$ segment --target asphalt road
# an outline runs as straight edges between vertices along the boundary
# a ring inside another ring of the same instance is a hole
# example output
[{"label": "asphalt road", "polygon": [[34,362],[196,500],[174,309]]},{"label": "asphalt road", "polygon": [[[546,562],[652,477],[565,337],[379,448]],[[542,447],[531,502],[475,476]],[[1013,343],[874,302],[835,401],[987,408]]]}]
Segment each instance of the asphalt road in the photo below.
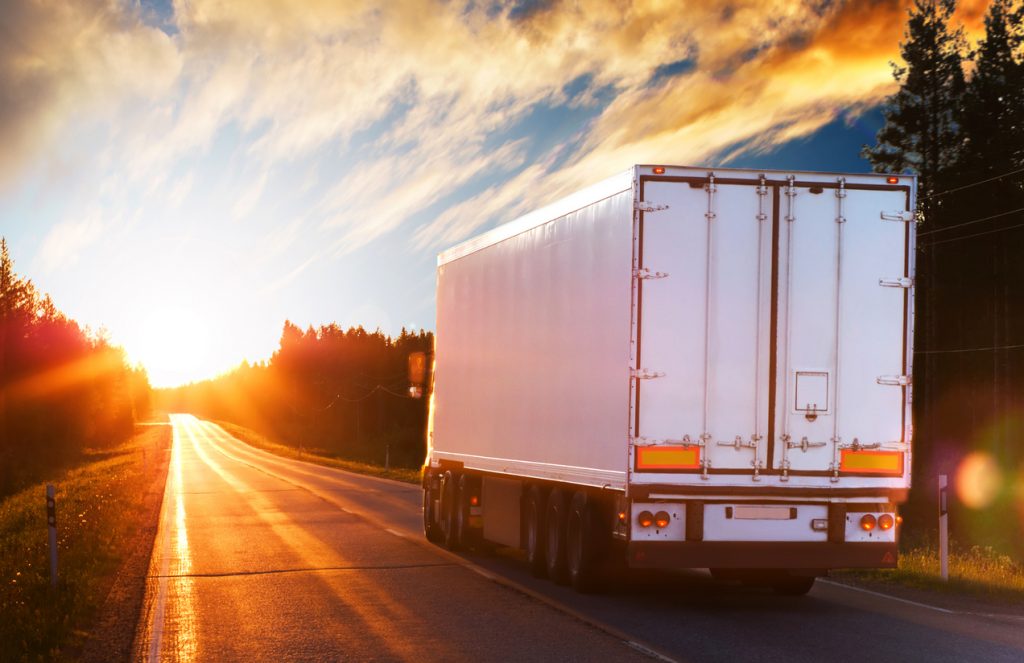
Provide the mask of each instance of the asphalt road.
[{"label": "asphalt road", "polygon": [[806,598],[780,597],[762,590],[719,584],[703,573],[633,574],[616,579],[605,594],[584,596],[530,576],[518,555],[506,550],[489,555],[455,555],[425,544],[420,533],[420,492],[418,487],[276,457],[239,442],[216,426],[187,415],[172,415],[174,449],[136,646],[136,659],[223,661],[361,660],[588,661],[669,659],[683,661],[1024,661],[1024,618],[925,606],[820,581]]}]

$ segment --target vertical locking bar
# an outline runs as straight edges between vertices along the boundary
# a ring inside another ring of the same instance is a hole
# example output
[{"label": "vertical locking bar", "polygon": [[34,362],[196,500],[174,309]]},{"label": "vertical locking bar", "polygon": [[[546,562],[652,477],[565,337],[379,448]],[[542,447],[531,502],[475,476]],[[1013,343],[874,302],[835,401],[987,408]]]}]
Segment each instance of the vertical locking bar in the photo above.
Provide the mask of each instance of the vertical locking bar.
[{"label": "vertical locking bar", "polygon": [[844,202],[847,195],[845,188],[845,178],[840,177],[837,181],[838,186],[835,191],[836,201],[836,264],[834,296],[835,303],[834,316],[834,342],[835,360],[833,370],[834,374],[833,419],[833,452],[831,481],[836,483],[839,479],[839,423],[840,409],[839,405],[840,387],[841,341],[841,319],[842,309],[841,302],[843,239],[843,230],[846,220],[844,216]]},{"label": "vertical locking bar", "polygon": [[[707,192],[706,231],[705,305],[704,356],[703,423],[701,439],[706,442],[712,437],[709,431],[710,387],[710,355],[712,276],[714,222],[717,216],[714,210],[715,194],[717,189],[714,173],[708,172],[708,181],[704,188]],[[705,446],[702,462],[703,469],[702,478],[707,480],[707,467],[711,460],[707,457],[710,447]]]},{"label": "vertical locking bar", "polygon": [[788,176],[785,193],[787,200],[787,211],[785,217],[787,233],[786,246],[786,313],[785,368],[782,427],[782,468],[781,481],[789,481],[788,472],[790,468],[789,456],[790,426],[789,379],[791,363],[792,327],[792,272],[794,259],[793,254],[793,235],[795,231],[795,199],[797,195],[795,184],[795,176]]},{"label": "vertical locking bar", "polygon": [[755,355],[754,432],[751,438],[753,445],[754,458],[752,462],[753,470],[752,481],[760,481],[759,471],[763,465],[760,456],[759,442],[762,438],[760,427],[760,396],[761,374],[760,368],[761,354],[761,300],[763,257],[763,245],[764,223],[767,219],[764,207],[768,191],[765,175],[761,173],[756,191],[758,198],[758,213],[756,217],[758,230],[757,251],[757,275],[755,297],[755,326],[754,333]]}]

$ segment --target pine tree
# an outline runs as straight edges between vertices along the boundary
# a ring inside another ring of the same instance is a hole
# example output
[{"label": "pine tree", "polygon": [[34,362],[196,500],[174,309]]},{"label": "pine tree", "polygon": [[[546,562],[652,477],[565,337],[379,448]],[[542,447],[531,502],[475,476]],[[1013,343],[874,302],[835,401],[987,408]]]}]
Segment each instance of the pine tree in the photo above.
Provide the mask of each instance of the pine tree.
[{"label": "pine tree", "polygon": [[975,392],[985,395],[976,418],[990,422],[989,449],[1011,464],[1019,458],[1009,426],[1009,413],[1024,405],[1019,395],[1024,387],[1024,356],[1010,348],[1024,339],[1024,273],[1018,257],[1024,252],[1024,234],[1015,228],[1024,220],[1024,173],[1015,172],[1024,167],[1024,55],[1021,51],[1024,29],[1019,23],[1024,16],[1024,4],[1015,11],[1010,0],[993,0],[985,17],[986,35],[978,46],[974,71],[966,90],[962,116],[962,150],[958,171],[962,182],[970,185],[945,197],[948,209],[957,210],[960,227],[941,237],[955,241],[960,267],[964,287],[956,298],[973,302],[972,321],[967,334],[958,340],[957,347],[990,347],[994,349],[959,361],[962,382],[975,382]]},{"label": "pine tree", "polygon": [[[893,64],[893,75],[899,86],[898,91],[887,99],[883,112],[885,124],[876,137],[876,146],[863,148],[862,155],[869,160],[876,171],[918,174],[917,211],[922,230],[950,225],[950,218],[936,194],[951,186],[961,155],[960,116],[966,85],[963,65],[966,43],[962,30],[949,25],[956,5],[954,0],[915,0],[909,12],[907,27],[900,48],[903,65]],[[947,298],[956,280],[949,277],[952,261],[940,259],[937,251],[922,250],[919,243],[915,296],[915,348],[926,351],[948,346],[950,339],[956,337],[960,320],[954,316]],[[927,354],[917,358],[913,366],[915,439],[925,442],[914,456],[915,472],[929,474],[943,463],[944,452],[935,443],[949,423],[946,419],[949,408],[943,408],[941,401],[949,397],[948,377],[950,363],[940,363],[937,358],[944,355]]]},{"label": "pine tree", "polygon": [[927,212],[933,207],[928,199],[948,178],[949,171],[957,163],[960,150],[958,131],[958,118],[966,85],[962,64],[963,56],[966,47],[962,29],[951,30],[950,22],[955,6],[954,0],[916,0],[911,10],[904,41],[900,45],[903,66],[893,63],[894,77],[901,88],[888,99],[884,110],[885,124],[878,134],[875,147],[865,147],[862,155],[869,160],[876,172],[908,172],[919,174],[919,207],[929,222]]},{"label": "pine tree", "polygon": [[[962,119],[963,144],[959,172],[966,181],[972,182],[999,176],[1024,166],[1024,55],[1020,51],[1024,34],[1021,27],[1012,22],[1024,19],[1024,4],[1014,15],[1010,0],[993,0],[985,19],[986,35],[978,48],[974,71],[964,96]],[[993,199],[993,194],[1009,197],[1010,207],[1020,207],[1024,202],[1024,178],[1005,178],[984,189],[976,202]]]}]

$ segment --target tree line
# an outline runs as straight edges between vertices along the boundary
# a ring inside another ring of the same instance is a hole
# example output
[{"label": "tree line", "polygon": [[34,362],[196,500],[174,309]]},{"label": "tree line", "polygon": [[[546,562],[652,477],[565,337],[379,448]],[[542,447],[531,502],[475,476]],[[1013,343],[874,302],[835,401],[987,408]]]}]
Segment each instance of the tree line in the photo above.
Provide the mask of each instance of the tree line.
[{"label": "tree line", "polygon": [[100,449],[115,446],[131,436],[135,419],[149,409],[149,383],[144,369],[130,367],[121,348],[113,346],[101,335],[94,334],[60,312],[50,297],[38,291],[32,281],[17,274],[5,240],[0,237],[0,498],[80,460],[85,448]]},{"label": "tree line", "polygon": [[288,445],[353,460],[418,468],[425,455],[426,399],[410,399],[407,367],[409,354],[418,351],[431,352],[434,336],[428,332],[412,333],[404,329],[394,339],[379,331],[368,332],[360,326],[343,330],[334,323],[304,330],[286,320],[278,348],[268,361],[251,365],[246,363],[222,377],[158,392],[160,407],[240,424]]},{"label": "tree line", "polygon": [[996,460],[999,470],[978,479],[995,483],[996,497],[983,516],[962,519],[978,531],[962,533],[971,539],[1020,543],[1021,522],[1014,510],[1024,511],[1015,487],[1015,475],[1024,469],[1024,4],[1017,0],[993,0],[985,14],[985,37],[972,48],[960,26],[954,25],[955,0],[914,0],[901,49],[903,64],[892,66],[900,89],[888,99],[884,111],[885,123],[874,146],[865,147],[864,155],[878,172],[915,172],[918,176],[914,382],[916,505],[931,508],[936,473],[955,475],[959,463],[970,452],[983,451]]}]

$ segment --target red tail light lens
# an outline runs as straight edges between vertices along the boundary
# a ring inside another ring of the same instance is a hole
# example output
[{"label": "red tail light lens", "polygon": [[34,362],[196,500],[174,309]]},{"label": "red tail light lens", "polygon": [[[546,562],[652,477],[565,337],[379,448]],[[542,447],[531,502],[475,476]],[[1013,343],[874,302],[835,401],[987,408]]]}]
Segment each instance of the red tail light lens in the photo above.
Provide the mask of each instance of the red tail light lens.
[{"label": "red tail light lens", "polygon": [[644,528],[650,527],[654,521],[654,516],[648,511],[643,511],[638,515],[637,520],[639,525]]},{"label": "red tail light lens", "polygon": [[878,521],[878,526],[880,530],[887,530],[891,529],[895,525],[895,521],[894,517],[890,514],[886,513],[879,516]]},{"label": "red tail light lens", "polygon": [[663,511],[659,511],[655,516],[655,523],[658,528],[662,529],[666,527],[670,524],[671,520],[670,516],[667,512]]},{"label": "red tail light lens", "polygon": [[876,519],[874,515],[870,514],[866,514],[861,517],[860,526],[863,530],[868,531],[872,531],[876,526]]}]

